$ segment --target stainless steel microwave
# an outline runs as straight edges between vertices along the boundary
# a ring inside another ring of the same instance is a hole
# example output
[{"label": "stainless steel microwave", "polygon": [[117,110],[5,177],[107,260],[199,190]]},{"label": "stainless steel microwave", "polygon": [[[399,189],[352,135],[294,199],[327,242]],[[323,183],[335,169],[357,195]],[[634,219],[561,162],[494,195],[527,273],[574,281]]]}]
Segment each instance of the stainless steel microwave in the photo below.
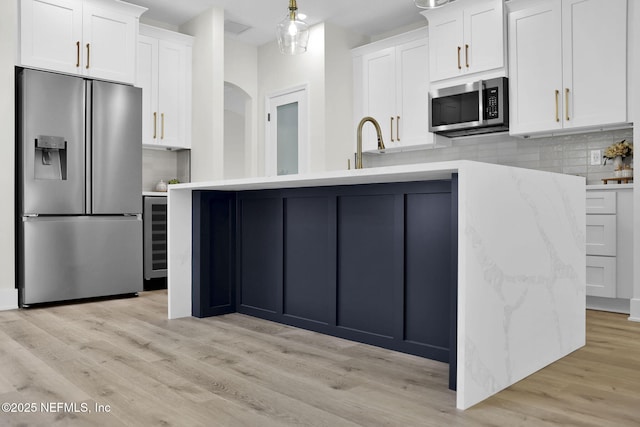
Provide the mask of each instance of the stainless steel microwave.
[{"label": "stainless steel microwave", "polygon": [[495,132],[507,131],[509,127],[508,78],[495,78],[436,90],[429,93],[429,104],[430,108],[429,127],[431,132],[449,137],[476,135]]}]

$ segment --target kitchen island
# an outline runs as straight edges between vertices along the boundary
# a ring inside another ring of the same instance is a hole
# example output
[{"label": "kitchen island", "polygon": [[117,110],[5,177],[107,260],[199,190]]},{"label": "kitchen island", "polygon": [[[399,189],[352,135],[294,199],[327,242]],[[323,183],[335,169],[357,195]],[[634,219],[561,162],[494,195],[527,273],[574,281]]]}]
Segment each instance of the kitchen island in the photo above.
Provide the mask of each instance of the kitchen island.
[{"label": "kitchen island", "polygon": [[176,185],[169,188],[169,318],[217,315],[235,311],[450,363],[450,387],[456,389],[457,407],[464,410],[585,345],[585,178],[465,161],[457,161],[301,175]]}]

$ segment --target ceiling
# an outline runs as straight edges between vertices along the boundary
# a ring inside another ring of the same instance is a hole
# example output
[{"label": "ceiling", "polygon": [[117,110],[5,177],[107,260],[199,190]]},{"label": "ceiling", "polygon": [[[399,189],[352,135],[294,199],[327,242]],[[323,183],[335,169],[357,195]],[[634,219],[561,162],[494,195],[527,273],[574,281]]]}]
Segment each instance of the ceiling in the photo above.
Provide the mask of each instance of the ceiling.
[{"label": "ceiling", "polygon": [[[288,10],[288,0],[126,0],[127,2],[147,7],[148,11],[144,13],[143,19],[162,22],[177,27],[212,7],[218,7],[225,10],[225,20],[231,21],[252,27],[235,37],[239,40],[254,45],[261,45],[275,39],[275,25],[284,18]],[[298,12],[306,15],[306,22],[311,25],[321,22],[328,22],[366,36],[374,36],[386,33],[395,29],[427,21],[419,14],[420,10],[415,6],[413,0],[298,0]]]}]

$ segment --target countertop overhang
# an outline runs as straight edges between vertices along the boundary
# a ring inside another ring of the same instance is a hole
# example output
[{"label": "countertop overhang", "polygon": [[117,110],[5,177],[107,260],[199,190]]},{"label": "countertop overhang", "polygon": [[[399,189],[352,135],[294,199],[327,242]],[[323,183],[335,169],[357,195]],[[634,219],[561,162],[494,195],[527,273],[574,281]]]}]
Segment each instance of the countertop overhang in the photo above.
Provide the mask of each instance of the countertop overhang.
[{"label": "countertop overhang", "polygon": [[428,163],[421,164],[362,169],[342,170],[308,174],[250,178],[231,180],[179,184],[169,185],[169,193],[178,190],[203,190],[236,191],[274,189],[340,185],[351,185],[396,182],[404,182],[430,180],[449,179],[450,175],[479,162],[465,161],[452,161],[448,162]]}]

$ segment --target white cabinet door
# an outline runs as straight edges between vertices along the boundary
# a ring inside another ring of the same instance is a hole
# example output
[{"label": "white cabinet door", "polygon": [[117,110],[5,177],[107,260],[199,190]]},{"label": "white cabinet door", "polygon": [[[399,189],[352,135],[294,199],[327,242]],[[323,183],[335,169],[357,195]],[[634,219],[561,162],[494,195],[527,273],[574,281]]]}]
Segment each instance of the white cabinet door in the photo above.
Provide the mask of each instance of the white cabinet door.
[{"label": "white cabinet door", "polygon": [[166,41],[160,40],[159,44],[158,71],[158,89],[159,135],[161,145],[189,148],[186,140],[187,114],[187,89],[186,85],[187,79],[186,73],[187,69],[187,48],[183,45]]},{"label": "white cabinet door", "polygon": [[91,77],[134,84],[135,80],[137,21],[133,16],[115,11],[109,10],[90,4],[85,3],[83,11],[83,36],[84,74]]},{"label": "white cabinet door", "polygon": [[613,298],[617,297],[616,288],[616,257],[592,256],[587,256],[586,267],[586,279],[587,283],[586,288],[586,295],[591,296]]},{"label": "white cabinet door", "polygon": [[143,100],[143,145],[148,148],[191,148],[191,77],[192,47],[193,37],[145,25],[140,25],[141,33],[138,38],[136,85],[142,88]]},{"label": "white cabinet door", "polygon": [[498,1],[493,1],[488,3],[480,3],[464,10],[463,14],[464,30],[464,61],[463,68],[468,72],[479,72],[504,67],[504,46],[503,13],[502,3]]},{"label": "white cabinet door", "polygon": [[[396,48],[389,48],[363,56],[363,111],[365,115],[370,116],[377,120],[381,126],[384,143],[386,148],[391,148],[397,146],[397,142],[391,133],[391,120],[395,122],[396,110]],[[377,150],[377,139],[375,129],[369,124],[365,124],[362,143],[363,151]]]},{"label": "white cabinet door", "polygon": [[157,112],[158,100],[158,40],[154,38],[141,35],[139,35],[138,42],[137,59],[136,86],[142,88],[142,136],[144,145],[152,145],[156,143],[158,135],[157,128],[158,110]]},{"label": "white cabinet door", "polygon": [[612,257],[616,256],[617,250],[616,227],[616,215],[587,215],[586,224],[586,251],[587,255],[611,256]]},{"label": "white cabinet door", "polygon": [[80,73],[81,61],[82,23],[82,0],[21,0],[20,23],[21,44],[20,53],[20,63],[24,66],[59,71],[72,74]]},{"label": "white cabinet door", "polygon": [[562,87],[562,59],[560,2],[556,0],[538,1],[535,7],[511,13],[509,17],[509,48],[510,90],[510,134],[524,134],[558,129],[562,128],[561,116],[562,106],[562,97],[560,91]]},{"label": "white cabinet door", "polygon": [[395,124],[394,128],[395,140],[400,146],[422,145],[433,142],[433,135],[428,130],[428,93],[429,89],[428,68],[428,45],[426,40],[416,40],[416,41],[404,44],[396,48],[397,101]]},{"label": "white cabinet door", "polygon": [[466,73],[475,73],[504,67],[504,29],[503,4],[501,0],[487,0],[448,5],[446,9],[423,12],[429,23],[429,50],[430,76],[431,82],[460,76]]},{"label": "white cabinet door", "polygon": [[429,62],[430,80],[435,81],[458,76],[463,73],[463,15],[459,11],[455,10],[447,13],[437,13],[427,15],[429,22]]},{"label": "white cabinet door", "polygon": [[536,3],[530,8],[513,12],[509,16],[510,100],[510,133],[515,135],[550,132],[621,124],[627,122],[627,0],[547,0]]},{"label": "white cabinet door", "polygon": [[617,210],[617,193],[614,191],[588,191],[586,197],[586,214],[616,214]]},{"label": "white cabinet door", "polygon": [[626,64],[627,46],[627,0],[562,0],[563,56],[563,69],[564,124],[564,128],[588,127],[616,123],[627,122],[627,68]]}]

